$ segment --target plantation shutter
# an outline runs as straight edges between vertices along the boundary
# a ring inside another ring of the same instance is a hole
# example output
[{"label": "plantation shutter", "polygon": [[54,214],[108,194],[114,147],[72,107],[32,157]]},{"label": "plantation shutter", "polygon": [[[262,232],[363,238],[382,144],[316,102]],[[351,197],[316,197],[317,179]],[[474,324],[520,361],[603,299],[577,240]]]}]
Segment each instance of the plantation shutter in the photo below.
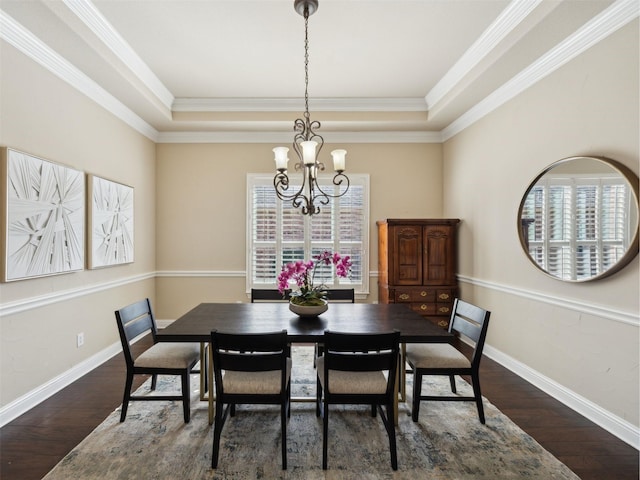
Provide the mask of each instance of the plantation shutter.
[{"label": "plantation shutter", "polygon": [[[257,174],[249,174],[247,178],[248,206],[247,273],[247,288],[276,288],[276,278],[285,263],[300,260],[307,260],[325,251],[335,252],[350,256],[353,264],[350,278],[338,278],[333,267],[318,270],[316,281],[325,283],[331,289],[342,285],[353,287],[358,293],[368,293],[368,224],[369,220],[368,175],[350,175],[350,188],[342,197],[331,199],[327,205],[320,205],[320,213],[312,216],[302,215],[299,208],[294,208],[289,201],[282,201],[277,198],[273,185],[273,177]],[[338,188],[332,184],[331,177],[319,179],[324,192],[338,194]],[[289,192],[297,191],[301,186],[290,184]]]},{"label": "plantation shutter", "polygon": [[524,202],[522,210],[522,217],[533,220],[528,231],[529,254],[542,268],[557,277],[568,280],[578,280],[591,277],[605,270],[618,261],[624,253],[623,246],[631,233],[627,229],[625,215],[626,207],[630,197],[629,189],[623,181],[610,178],[599,179],[564,176],[560,176],[547,178],[532,188]]}]

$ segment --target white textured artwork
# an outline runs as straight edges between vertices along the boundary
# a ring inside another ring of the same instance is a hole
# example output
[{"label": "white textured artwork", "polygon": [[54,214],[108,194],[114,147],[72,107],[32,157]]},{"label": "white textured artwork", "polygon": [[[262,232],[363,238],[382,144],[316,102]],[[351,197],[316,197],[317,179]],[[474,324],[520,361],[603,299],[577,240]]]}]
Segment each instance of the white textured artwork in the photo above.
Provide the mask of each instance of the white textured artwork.
[{"label": "white textured artwork", "polygon": [[89,174],[89,196],[91,204],[90,210],[90,244],[89,265],[91,269],[134,262],[134,188]]},{"label": "white textured artwork", "polygon": [[57,164],[8,148],[2,148],[2,179],[5,192],[3,200],[3,258],[2,281],[11,281],[80,270],[84,269],[85,191],[85,178],[83,172]]}]

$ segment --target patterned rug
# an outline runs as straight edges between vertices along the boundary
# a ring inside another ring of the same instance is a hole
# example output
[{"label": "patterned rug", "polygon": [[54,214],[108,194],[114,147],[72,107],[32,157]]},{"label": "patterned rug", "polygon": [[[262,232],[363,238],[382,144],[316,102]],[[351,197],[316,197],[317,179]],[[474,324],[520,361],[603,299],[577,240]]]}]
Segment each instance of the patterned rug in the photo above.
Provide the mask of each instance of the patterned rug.
[{"label": "patterned rug", "polygon": [[[388,437],[379,417],[371,418],[369,406],[332,406],[329,418],[329,438],[328,471],[322,471],[322,421],[315,416],[315,403],[293,403],[287,431],[288,471],[281,470],[279,406],[238,406],[236,417],[229,417],[222,432],[221,449],[218,469],[211,470],[212,427],[208,425],[207,403],[198,401],[199,379],[193,375],[192,386],[191,422],[184,425],[181,404],[177,402],[131,402],[125,423],[119,423],[119,409],[115,411],[46,476],[44,480],[73,479],[165,479],[169,480],[222,479],[351,479],[355,480],[374,479],[578,479],[576,475],[543,448],[485,399],[486,426],[479,423],[474,402],[427,402],[422,404],[418,424],[411,421],[408,405],[401,403],[397,429],[398,469],[395,473],[390,466]],[[294,347],[292,391],[293,396],[315,395],[315,371],[312,366],[313,347]],[[423,391],[450,393],[447,378],[424,379]],[[176,391],[180,387],[171,377],[160,377],[157,391]],[[458,377],[458,393],[468,395],[472,388]],[[149,391],[149,380],[137,392]]]}]

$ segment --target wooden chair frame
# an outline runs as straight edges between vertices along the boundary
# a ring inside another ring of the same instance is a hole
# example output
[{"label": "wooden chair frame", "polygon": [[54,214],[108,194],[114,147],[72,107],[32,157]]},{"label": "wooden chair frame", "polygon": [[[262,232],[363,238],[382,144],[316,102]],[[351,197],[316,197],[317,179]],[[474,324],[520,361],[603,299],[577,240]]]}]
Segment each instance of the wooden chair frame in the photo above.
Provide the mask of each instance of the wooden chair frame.
[{"label": "wooden chair frame", "polygon": [[[198,363],[199,357],[194,360],[185,368],[150,367],[137,365],[131,351],[131,341],[138,336],[146,332],[151,331],[154,345],[158,343],[156,337],[157,327],[150,302],[148,298],[114,311],[115,314],[127,369],[120,422],[125,422],[129,401],[166,401],[181,400],[183,404],[184,423],[190,422],[190,374],[195,372],[192,368]],[[157,375],[176,375],[181,377],[181,383],[182,395],[174,395],[132,396],[131,391],[135,375],[152,375],[151,391],[156,389]]]},{"label": "wooden chair frame", "polygon": [[[326,330],[324,336],[324,352],[322,370],[318,368],[316,407],[316,416],[323,416],[323,469],[327,469],[328,432],[329,404],[360,404],[371,405],[371,416],[376,417],[376,407],[389,436],[391,463],[393,470],[397,470],[397,456],[394,413],[394,403],[396,399],[396,377],[398,369],[400,332],[396,331],[387,333],[373,334],[334,332]],[[360,372],[387,372],[386,387],[384,393],[373,393],[331,392],[330,385],[331,371]],[[323,375],[325,388],[323,388],[319,375]],[[386,406],[386,413],[381,407]]]},{"label": "wooden chair frame", "polygon": [[[420,402],[424,400],[429,401],[475,401],[480,422],[484,425],[485,421],[479,375],[479,368],[490,318],[490,312],[459,299],[455,299],[448,331],[458,336],[463,335],[473,341],[475,344],[468,368],[455,367],[443,368],[417,368],[411,360],[411,354],[407,355],[407,362],[412,367],[414,374],[412,408],[412,420],[417,423],[419,412]],[[456,394],[455,375],[463,375],[470,376],[474,394],[473,396],[461,396],[457,395],[443,396],[422,395],[422,378],[427,375],[445,375],[449,377],[452,394]]]},{"label": "wooden chair frame", "polygon": [[[287,470],[286,441],[286,429],[287,419],[290,415],[290,371],[287,375],[290,352],[286,329],[279,332],[271,332],[255,334],[234,334],[215,331],[211,332],[211,343],[214,367],[216,398],[212,460],[212,468],[217,468],[222,430],[228,415],[234,416],[236,404],[268,404],[281,405],[282,453],[282,469]],[[230,393],[225,390],[225,372],[252,372],[259,373],[280,370],[280,391],[276,393]]]}]

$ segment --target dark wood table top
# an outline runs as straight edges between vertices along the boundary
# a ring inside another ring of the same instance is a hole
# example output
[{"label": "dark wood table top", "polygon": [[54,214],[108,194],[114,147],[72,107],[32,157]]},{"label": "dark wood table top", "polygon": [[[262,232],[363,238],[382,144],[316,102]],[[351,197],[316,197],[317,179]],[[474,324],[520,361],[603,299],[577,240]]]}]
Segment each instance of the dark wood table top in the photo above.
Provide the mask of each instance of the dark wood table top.
[{"label": "dark wood table top", "polygon": [[345,332],[364,333],[386,332],[396,329],[401,332],[401,341],[406,343],[421,342],[450,342],[453,337],[450,333],[427,320],[404,304],[331,303],[327,311],[317,318],[301,318],[290,311],[286,302],[272,303],[202,303],[191,310],[166,327],[158,330],[158,340],[176,342],[205,342],[210,340],[210,332],[215,329],[223,332],[240,333],[250,333],[286,330],[291,341],[295,343],[318,342],[326,329]]}]

